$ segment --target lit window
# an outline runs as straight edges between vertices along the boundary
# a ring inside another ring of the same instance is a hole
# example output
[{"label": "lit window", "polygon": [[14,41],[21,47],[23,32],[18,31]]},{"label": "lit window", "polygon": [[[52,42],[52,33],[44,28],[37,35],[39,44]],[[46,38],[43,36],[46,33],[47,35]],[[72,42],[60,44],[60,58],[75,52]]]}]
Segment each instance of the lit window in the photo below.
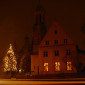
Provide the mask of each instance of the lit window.
[{"label": "lit window", "polygon": [[57,51],[59,50],[55,51],[55,56],[59,56],[59,51]]},{"label": "lit window", "polygon": [[54,40],[54,43],[57,44],[58,44],[58,40]]},{"label": "lit window", "polygon": [[67,44],[67,39],[64,39],[64,44]]},{"label": "lit window", "polygon": [[55,71],[60,71],[60,62],[55,62]]},{"label": "lit window", "polygon": [[44,71],[48,71],[48,63],[44,63]]},{"label": "lit window", "polygon": [[48,56],[48,52],[46,51],[44,51],[44,57],[47,57]]},{"label": "lit window", "polygon": [[67,62],[67,70],[72,70],[72,66],[71,62]]}]

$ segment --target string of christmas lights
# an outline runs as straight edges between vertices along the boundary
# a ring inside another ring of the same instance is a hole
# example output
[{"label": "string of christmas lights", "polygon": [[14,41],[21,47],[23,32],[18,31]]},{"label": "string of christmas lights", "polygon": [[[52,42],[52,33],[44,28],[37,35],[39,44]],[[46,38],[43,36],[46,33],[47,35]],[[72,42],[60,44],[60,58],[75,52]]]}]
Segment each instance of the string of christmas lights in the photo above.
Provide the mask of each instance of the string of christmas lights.
[{"label": "string of christmas lights", "polygon": [[4,61],[4,72],[11,71],[17,71],[17,64],[16,57],[13,50],[12,45],[11,43],[10,46],[5,57],[4,58],[3,63]]}]

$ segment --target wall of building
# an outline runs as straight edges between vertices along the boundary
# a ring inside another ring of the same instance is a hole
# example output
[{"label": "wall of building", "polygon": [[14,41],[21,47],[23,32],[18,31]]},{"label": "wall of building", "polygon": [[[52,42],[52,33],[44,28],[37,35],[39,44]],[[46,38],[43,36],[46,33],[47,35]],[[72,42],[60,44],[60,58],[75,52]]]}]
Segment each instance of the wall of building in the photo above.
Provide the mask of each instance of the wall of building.
[{"label": "wall of building", "polygon": [[[77,62],[76,58],[77,56],[76,50],[74,45],[65,45],[63,46],[56,46],[48,47],[50,46],[46,47],[40,47],[39,52],[39,58],[40,62],[39,67],[39,73],[42,74],[50,74],[65,73],[73,73],[77,72],[77,66],[76,68]],[[67,61],[71,61],[72,63],[72,70],[71,71],[67,71]],[[60,62],[60,71],[55,71],[55,62]],[[48,63],[48,71],[44,71],[44,63]],[[66,52],[67,48],[71,49],[71,55],[66,55]],[[59,56],[55,56],[55,53],[54,53],[57,48],[59,51]],[[48,51],[48,55],[46,58],[44,55],[44,51]]]},{"label": "wall of building", "polygon": [[39,63],[39,56],[37,55],[31,55],[31,74],[34,75],[38,75],[38,71]]},{"label": "wall of building", "polygon": [[[31,67],[32,67],[31,69],[32,71],[35,65],[35,75],[48,74],[52,74],[67,73],[76,73],[77,71],[77,66],[78,62],[77,57],[78,57],[77,53],[76,46],[72,40],[64,31],[58,23],[54,22],[50,28],[41,42],[39,46],[39,54],[37,55],[32,55],[31,58]],[[55,71],[55,62],[59,62],[60,68],[60,70],[59,71]],[[71,67],[70,65],[71,69],[70,67],[71,70],[67,70],[67,62],[71,62]],[[47,63],[48,64],[48,68],[46,72],[44,69],[44,63]],[[59,50],[57,51],[59,51],[59,56],[55,56],[55,51]],[[67,54],[67,50],[70,50],[70,54],[68,56]],[[47,55],[49,56],[44,56],[44,52],[45,52],[49,53]],[[67,41],[67,43],[64,43],[64,39],[68,40]],[[58,43],[55,44],[55,40],[58,40]],[[45,43],[48,42],[47,44]],[[55,32],[56,30],[56,34]]]},{"label": "wall of building", "polygon": [[[75,72],[73,73],[77,72],[77,62],[78,64],[77,59],[77,55],[76,46],[72,40],[70,37],[69,39],[69,37],[59,24],[56,22],[54,22],[51,26],[50,28],[43,39],[40,45],[39,50],[39,58],[40,62],[39,67],[40,70],[39,71],[40,74],[49,74],[64,73],[70,73]],[[57,71],[56,73],[55,68],[55,62],[60,62],[60,71]],[[67,71],[67,62],[71,62],[72,66],[72,70],[71,71]],[[45,70],[44,72],[44,63],[48,63],[48,69],[47,73]],[[59,52],[59,56],[55,56],[55,50],[58,50]],[[48,56],[46,57],[44,56],[44,52],[46,51],[48,52]],[[70,50],[70,55],[66,55],[66,51],[69,50]],[[68,40],[67,41],[67,43],[64,43],[64,39]],[[55,44],[55,40],[58,40],[58,43]],[[50,43],[46,44],[46,42],[47,41]],[[56,30],[56,34],[55,32]]]}]

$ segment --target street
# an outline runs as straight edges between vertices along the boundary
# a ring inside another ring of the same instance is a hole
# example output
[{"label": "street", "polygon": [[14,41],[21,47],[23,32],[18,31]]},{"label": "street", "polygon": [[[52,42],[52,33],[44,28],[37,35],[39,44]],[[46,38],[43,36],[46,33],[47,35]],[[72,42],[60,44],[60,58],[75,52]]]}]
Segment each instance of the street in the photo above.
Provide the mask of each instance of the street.
[{"label": "street", "polygon": [[85,84],[85,79],[83,78],[78,79],[80,78],[76,79],[45,79],[47,80],[43,79],[45,80],[41,79],[43,80],[39,79],[34,80],[32,79],[0,79],[0,85],[3,85],[1,84],[6,85],[42,85],[51,84],[49,85],[58,84],[75,84],[73,85],[78,84]]}]

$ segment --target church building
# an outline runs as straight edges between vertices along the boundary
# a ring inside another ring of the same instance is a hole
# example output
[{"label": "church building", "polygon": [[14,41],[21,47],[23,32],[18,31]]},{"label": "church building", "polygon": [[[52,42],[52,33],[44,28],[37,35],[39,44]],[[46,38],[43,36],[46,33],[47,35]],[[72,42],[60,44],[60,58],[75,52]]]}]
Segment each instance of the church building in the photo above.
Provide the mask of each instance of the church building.
[{"label": "church building", "polygon": [[45,12],[42,6],[38,5],[35,13],[35,22],[33,30],[33,52],[31,56],[31,74],[34,75],[50,74],[54,74],[69,73],[77,73],[78,66],[77,53],[76,46],[72,39],[71,39],[59,24],[55,20],[52,24],[51,27],[47,30],[45,23],[45,17],[44,19]]}]

